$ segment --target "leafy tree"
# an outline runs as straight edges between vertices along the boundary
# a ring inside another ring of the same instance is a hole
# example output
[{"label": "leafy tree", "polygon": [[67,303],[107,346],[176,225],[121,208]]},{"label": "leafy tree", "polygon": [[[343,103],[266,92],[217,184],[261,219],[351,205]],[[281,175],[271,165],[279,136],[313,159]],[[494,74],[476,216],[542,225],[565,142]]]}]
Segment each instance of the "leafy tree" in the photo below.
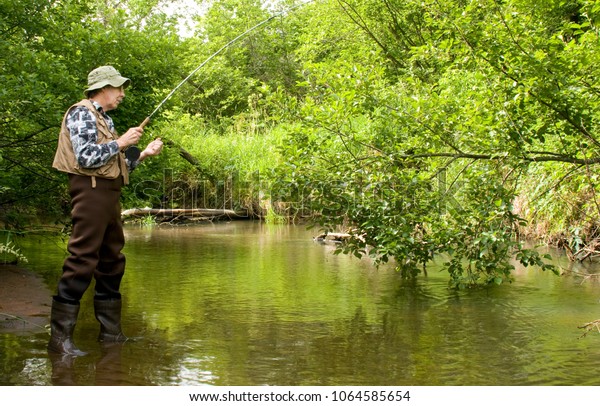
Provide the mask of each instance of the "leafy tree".
[{"label": "leafy tree", "polygon": [[[448,266],[454,287],[510,281],[510,258],[516,256],[523,263],[548,268],[536,252],[524,249],[518,234],[525,224],[512,205],[516,200],[529,198],[523,179],[541,168],[540,162],[556,162],[563,174],[575,165],[588,166],[597,163],[597,93],[590,75],[597,70],[597,5],[593,2],[486,1],[340,1],[335,27],[345,27],[350,21],[364,34],[351,36],[361,51],[371,45],[372,52],[355,53],[350,66],[313,48],[310,55],[320,55],[320,60],[304,61],[306,97],[297,111],[304,124],[293,133],[293,142],[285,146],[284,154],[292,159],[280,172],[295,175],[288,180],[297,190],[309,188],[310,206],[321,210],[320,224],[328,231],[346,225],[356,237],[344,250],[361,256],[368,252],[380,261],[395,260],[404,275],[415,275],[434,255],[449,254]],[[331,38],[338,38],[339,29],[325,33]],[[321,6],[331,12],[336,7],[331,3]],[[339,48],[351,48],[338,40]],[[339,207],[340,201],[353,203]]]},{"label": "leafy tree", "polygon": [[[259,89],[263,86],[274,88],[283,87],[291,91],[296,87],[298,65],[292,56],[295,45],[295,34],[297,22],[293,18],[284,18],[280,8],[271,9],[263,7],[262,2],[257,0],[221,0],[212,2],[209,9],[199,22],[199,35],[189,40],[187,45],[188,50],[185,56],[185,65],[190,72],[214,57],[197,75],[189,80],[190,85],[183,89],[181,95],[187,113],[200,115],[207,121],[222,129],[231,123],[231,118],[246,111],[260,93]],[[237,37],[245,32],[249,33],[230,46],[223,48]]]}]

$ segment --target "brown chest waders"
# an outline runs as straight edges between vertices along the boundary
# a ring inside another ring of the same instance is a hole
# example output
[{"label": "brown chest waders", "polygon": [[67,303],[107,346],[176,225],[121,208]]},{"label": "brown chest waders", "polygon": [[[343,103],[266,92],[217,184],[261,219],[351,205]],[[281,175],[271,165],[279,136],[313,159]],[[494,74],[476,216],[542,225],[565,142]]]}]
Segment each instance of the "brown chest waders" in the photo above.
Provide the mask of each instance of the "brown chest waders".
[{"label": "brown chest waders", "polygon": [[95,279],[95,297],[101,299],[120,299],[119,287],[125,270],[125,257],[121,251],[124,245],[124,237],[121,219],[120,198],[122,181],[120,177],[116,179],[108,179],[95,177],[95,188],[90,177],[70,174],[69,179],[69,184],[72,201],[72,232],[68,245],[68,250],[71,254],[65,261],[63,267],[63,274],[58,284],[58,297],[71,302],[78,302],[85,292],[93,279]]},{"label": "brown chest waders", "polygon": [[125,267],[125,256],[120,252],[124,245],[124,238],[121,220],[120,197],[122,178],[112,179],[69,174],[69,188],[72,200],[72,221],[73,227],[68,246],[71,255],[64,262],[62,276],[58,284],[58,294],[54,297],[51,314],[51,335],[47,350],[51,352],[73,356],[82,356],[88,353],[79,350],[72,340],[80,306],[79,302],[93,279],[95,279],[95,293],[94,298],[95,316],[101,325],[99,341],[120,342],[128,340],[121,330],[121,296],[119,290]]}]

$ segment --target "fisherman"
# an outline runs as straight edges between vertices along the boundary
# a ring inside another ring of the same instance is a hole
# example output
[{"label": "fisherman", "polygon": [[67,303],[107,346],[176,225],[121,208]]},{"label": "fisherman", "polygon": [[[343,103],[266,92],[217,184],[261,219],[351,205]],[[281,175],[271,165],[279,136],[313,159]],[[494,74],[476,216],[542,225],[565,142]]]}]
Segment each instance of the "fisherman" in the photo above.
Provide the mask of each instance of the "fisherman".
[{"label": "fisherman", "polygon": [[148,157],[158,155],[163,145],[160,139],[154,140],[140,153],[136,146],[143,132],[143,127],[132,127],[119,137],[107,112],[116,109],[125,97],[125,89],[130,83],[130,79],[123,77],[113,66],[101,66],[91,71],[88,76],[88,86],[84,92],[85,98],[68,109],[63,119],[53,166],[57,170],[67,173],[72,207],[72,231],[68,244],[69,256],[65,259],[56,294],[53,298],[51,313],[51,337],[47,348],[51,352],[76,356],[87,355],[73,343],[73,334],[79,312],[81,298],[94,278],[94,314],[100,325],[99,342],[123,342],[127,340],[121,329],[121,300],[120,285],[125,269],[125,256],[121,251],[124,245],[124,235],[121,221],[120,202],[121,188],[129,182],[129,172]]}]

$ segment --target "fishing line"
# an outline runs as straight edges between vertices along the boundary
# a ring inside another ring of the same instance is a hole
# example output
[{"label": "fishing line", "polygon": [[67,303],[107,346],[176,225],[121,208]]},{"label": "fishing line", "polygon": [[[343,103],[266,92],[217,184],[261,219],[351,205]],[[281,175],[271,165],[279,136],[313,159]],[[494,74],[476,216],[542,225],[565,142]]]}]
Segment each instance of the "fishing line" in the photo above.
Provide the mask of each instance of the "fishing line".
[{"label": "fishing line", "polygon": [[211,60],[233,44],[253,31],[269,23],[274,19],[283,15],[288,14],[305,5],[315,0],[309,0],[285,10],[275,14],[248,29],[231,40],[210,56],[197,67],[173,89],[171,91],[145,119],[139,126],[143,128],[149,123],[151,119],[160,109],[173,95],[178,89]]}]

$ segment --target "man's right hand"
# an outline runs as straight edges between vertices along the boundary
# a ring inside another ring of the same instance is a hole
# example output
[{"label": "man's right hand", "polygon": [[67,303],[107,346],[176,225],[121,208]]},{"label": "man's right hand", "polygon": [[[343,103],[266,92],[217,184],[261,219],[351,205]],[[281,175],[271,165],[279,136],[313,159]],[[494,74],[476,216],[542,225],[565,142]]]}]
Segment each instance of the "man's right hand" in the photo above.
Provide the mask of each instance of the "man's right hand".
[{"label": "man's right hand", "polygon": [[117,139],[117,143],[120,149],[122,150],[132,145],[136,145],[139,141],[143,133],[143,127],[132,127],[119,138]]}]

